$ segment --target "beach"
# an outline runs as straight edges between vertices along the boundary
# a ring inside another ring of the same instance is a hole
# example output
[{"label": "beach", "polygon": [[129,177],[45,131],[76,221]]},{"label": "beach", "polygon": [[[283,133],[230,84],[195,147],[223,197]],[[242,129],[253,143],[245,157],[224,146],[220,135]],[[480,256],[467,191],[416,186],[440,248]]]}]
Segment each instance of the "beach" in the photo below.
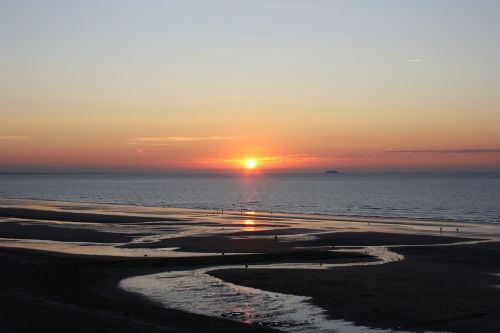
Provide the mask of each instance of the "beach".
[{"label": "beach", "polygon": [[215,333],[262,332],[313,333],[500,333],[500,78],[499,65],[500,1],[235,1],[227,0],[189,1],[54,1],[0,1],[0,69],[0,333],[114,333],[159,332]]},{"label": "beach", "polygon": [[[0,329],[7,332],[57,331],[96,332],[261,332],[287,329],[279,326],[273,328],[169,308],[147,295],[128,292],[119,286],[124,279],[170,271],[219,267],[208,274],[235,284],[280,293],[310,297],[312,303],[324,310],[327,316],[367,327],[424,332],[495,332],[500,310],[497,300],[500,295],[499,258],[500,254],[499,227],[494,225],[422,220],[344,218],[318,215],[225,211],[223,215],[207,210],[93,204],[47,201],[0,199],[1,312]],[[372,265],[377,260],[362,249],[382,247],[403,256],[396,261]],[[295,264],[333,266],[322,269],[297,269],[277,268],[272,265]]]}]

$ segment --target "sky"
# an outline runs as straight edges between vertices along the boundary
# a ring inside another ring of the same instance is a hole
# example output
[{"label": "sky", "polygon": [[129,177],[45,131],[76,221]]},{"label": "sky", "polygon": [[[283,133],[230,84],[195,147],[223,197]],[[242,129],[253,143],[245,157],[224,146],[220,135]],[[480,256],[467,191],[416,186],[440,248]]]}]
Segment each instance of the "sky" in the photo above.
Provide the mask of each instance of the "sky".
[{"label": "sky", "polygon": [[68,168],[85,167],[154,169],[217,170],[242,168],[246,159],[255,159],[259,170],[315,170],[319,169],[364,170],[500,170],[500,1],[422,0],[339,1],[331,0],[198,0],[158,1],[102,0],[96,1],[0,0],[0,170],[23,170],[27,168]]}]

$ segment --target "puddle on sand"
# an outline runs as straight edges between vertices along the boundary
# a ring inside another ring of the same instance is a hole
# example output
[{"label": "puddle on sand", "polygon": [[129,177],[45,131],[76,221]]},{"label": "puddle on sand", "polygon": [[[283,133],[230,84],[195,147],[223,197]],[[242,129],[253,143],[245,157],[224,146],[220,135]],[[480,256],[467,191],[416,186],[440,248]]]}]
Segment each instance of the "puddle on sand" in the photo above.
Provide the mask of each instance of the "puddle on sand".
[{"label": "puddle on sand", "polygon": [[[103,256],[124,257],[159,257],[163,258],[182,257],[220,256],[221,253],[179,251],[179,247],[151,248],[122,248],[118,246],[124,243],[102,243],[80,242],[62,242],[46,240],[16,239],[0,238],[0,247],[17,248],[29,249],[71,254]],[[226,255],[240,255],[245,253],[223,253]]]},{"label": "puddle on sand", "polygon": [[[354,325],[346,321],[329,319],[323,309],[312,304],[310,297],[271,292],[232,284],[211,276],[207,272],[220,269],[242,268],[242,264],[238,266],[222,266],[191,270],[175,271],[129,278],[121,281],[120,287],[128,291],[138,293],[162,304],[166,307],[216,317],[220,317],[237,321],[271,327],[288,332],[326,332],[355,333],[359,332],[374,333],[401,332],[399,331],[373,329]],[[305,263],[285,264],[251,265],[250,268],[319,269],[350,265],[368,265],[379,264],[402,259],[403,257],[382,247],[370,247],[359,250],[378,256],[379,262],[363,262],[348,264],[331,264]]]}]

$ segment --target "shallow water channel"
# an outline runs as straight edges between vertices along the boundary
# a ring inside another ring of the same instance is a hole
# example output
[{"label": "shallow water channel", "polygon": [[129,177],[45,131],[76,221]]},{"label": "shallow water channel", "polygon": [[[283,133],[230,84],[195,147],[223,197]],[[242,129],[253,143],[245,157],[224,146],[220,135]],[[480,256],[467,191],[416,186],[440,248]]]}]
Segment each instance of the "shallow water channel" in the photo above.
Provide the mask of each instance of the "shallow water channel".
[{"label": "shallow water channel", "polygon": [[[221,269],[242,268],[242,264],[238,266],[220,266],[191,270],[173,271],[129,278],[121,281],[120,287],[128,291],[141,294],[168,307],[199,314],[230,319],[243,322],[272,327],[287,332],[337,332],[346,333],[365,332],[369,333],[400,332],[396,331],[374,329],[358,326],[345,321],[328,319],[324,310],[311,302],[311,298],[307,297],[266,291],[232,284],[207,274],[210,271]],[[310,263],[251,265],[250,268],[316,269],[324,269],[342,266],[365,265],[375,265],[405,259],[400,255],[384,247],[367,247],[356,251],[365,251],[379,260],[375,262],[362,262],[346,264],[326,264]]]}]

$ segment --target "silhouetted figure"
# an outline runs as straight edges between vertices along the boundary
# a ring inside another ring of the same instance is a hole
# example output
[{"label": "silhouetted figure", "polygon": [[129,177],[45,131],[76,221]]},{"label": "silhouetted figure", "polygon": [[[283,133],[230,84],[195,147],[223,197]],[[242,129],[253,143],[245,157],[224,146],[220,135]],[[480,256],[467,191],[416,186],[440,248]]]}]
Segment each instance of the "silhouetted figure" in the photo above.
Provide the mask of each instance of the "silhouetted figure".
[{"label": "silhouetted figure", "polygon": [[223,256],[226,254],[223,252],[220,254]]},{"label": "silhouetted figure", "polygon": [[248,264],[247,265],[246,263],[245,268],[248,268]]},{"label": "silhouetted figure", "polygon": [[440,227],[440,235],[442,232],[442,227]]},{"label": "silhouetted figure", "polygon": [[278,240],[278,236],[276,234],[274,238],[275,240],[276,242]]}]

